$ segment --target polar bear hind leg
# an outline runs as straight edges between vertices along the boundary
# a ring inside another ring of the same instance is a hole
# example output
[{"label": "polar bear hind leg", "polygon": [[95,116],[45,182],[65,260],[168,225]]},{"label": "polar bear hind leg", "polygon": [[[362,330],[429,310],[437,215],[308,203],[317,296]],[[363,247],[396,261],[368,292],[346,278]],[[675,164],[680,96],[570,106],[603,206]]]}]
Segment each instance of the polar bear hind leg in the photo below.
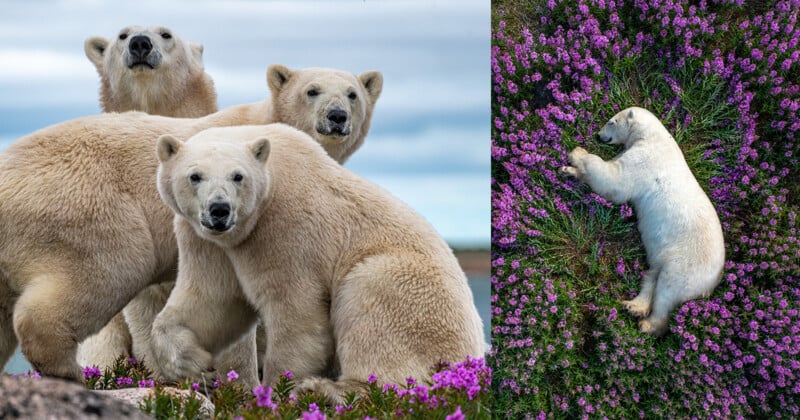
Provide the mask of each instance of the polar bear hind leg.
[{"label": "polar bear hind leg", "polygon": [[480,355],[484,348],[480,320],[473,308],[472,298],[462,272],[436,263],[423,256],[398,253],[371,256],[355,266],[343,280],[332,301],[331,316],[337,345],[336,354],[342,372],[337,381],[312,376],[300,381],[295,392],[314,391],[321,393],[332,403],[342,404],[348,392],[363,392],[371,375],[375,375],[379,384],[403,384],[410,376],[421,382],[430,378],[430,369],[439,361],[460,361],[468,355]]},{"label": "polar bear hind leg", "polygon": [[652,302],[650,315],[646,318],[640,321],[639,326],[641,332],[656,336],[662,335],[667,329],[670,316],[672,310],[686,300],[682,293],[682,289],[685,283],[685,273],[666,266],[659,274],[655,286],[655,290]]},{"label": "polar bear hind leg", "polygon": [[650,314],[652,307],[653,294],[655,289],[656,281],[660,270],[658,269],[652,268],[646,272],[643,278],[639,294],[633,300],[622,301],[623,307],[633,315],[638,318],[645,318]]},{"label": "polar bear hind leg", "polygon": [[[47,375],[79,381],[83,378],[81,369],[76,360],[77,342],[95,331],[112,318],[114,312],[110,311],[104,316],[98,313],[104,309],[96,305],[94,294],[75,294],[74,289],[67,286],[70,282],[55,280],[55,274],[35,276],[15,304],[13,320],[14,328],[20,338],[22,352],[35,370]],[[102,320],[95,325],[82,324],[76,321],[86,319],[85,314],[86,309],[91,307],[94,314],[91,321]]]}]

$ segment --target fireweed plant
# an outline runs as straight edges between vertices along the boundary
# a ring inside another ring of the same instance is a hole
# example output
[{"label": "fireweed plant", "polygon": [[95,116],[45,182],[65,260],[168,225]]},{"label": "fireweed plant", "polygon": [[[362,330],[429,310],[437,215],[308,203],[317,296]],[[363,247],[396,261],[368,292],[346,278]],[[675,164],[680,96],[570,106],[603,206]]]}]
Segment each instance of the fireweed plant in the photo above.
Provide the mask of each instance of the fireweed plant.
[{"label": "fireweed plant", "polygon": [[[795,418],[800,416],[800,248],[798,225],[800,209],[800,25],[800,0],[770,2],[662,0],[551,0],[527,2],[498,1],[493,4],[491,61],[492,113],[492,321],[493,411],[498,417],[577,418]],[[621,150],[592,140],[594,134],[618,111],[634,104],[654,111],[677,140],[694,174],[717,208],[726,240],[726,265],[720,284],[709,298],[687,302],[673,312],[668,333],[658,339],[639,333],[635,319],[621,308],[620,300],[635,297],[646,262],[632,208],[607,202],[579,182],[557,175],[570,150],[579,145],[608,159]]]},{"label": "fireweed plant", "polygon": [[[433,367],[431,381],[422,384],[410,379],[402,384],[380,385],[377,377],[371,375],[364,395],[349,394],[344,405],[329,405],[323,397],[314,393],[292,394],[295,384],[293,374],[287,370],[273,386],[259,386],[248,390],[239,380],[239,374],[232,370],[215,378],[178,384],[178,388],[186,390],[188,394],[177,394],[166,389],[167,384],[153,379],[152,373],[143,362],[121,356],[113,366],[102,371],[94,366],[84,367],[83,374],[87,388],[101,390],[142,387],[153,388],[153,394],[140,403],[141,410],[156,418],[202,419],[209,416],[202,409],[202,401],[196,396],[201,393],[207,396],[215,407],[214,418],[219,419],[323,419],[327,418],[358,419],[406,418],[455,420],[491,418],[491,370],[482,358],[469,357],[458,363],[443,362]],[[36,371],[21,376],[40,377]]]}]

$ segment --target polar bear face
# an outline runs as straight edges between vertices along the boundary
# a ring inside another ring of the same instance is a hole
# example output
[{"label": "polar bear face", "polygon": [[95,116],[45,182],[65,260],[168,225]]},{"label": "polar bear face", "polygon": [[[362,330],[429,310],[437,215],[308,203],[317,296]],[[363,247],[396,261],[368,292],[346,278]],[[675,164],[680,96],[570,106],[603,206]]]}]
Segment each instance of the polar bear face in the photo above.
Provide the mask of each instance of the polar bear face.
[{"label": "polar bear face", "polygon": [[189,68],[202,69],[202,45],[185,43],[167,28],[159,26],[144,27],[140,26],[129,26],[122,29],[115,39],[110,40],[100,37],[92,37],[85,41],[85,52],[90,61],[94,64],[101,76],[109,78],[113,86],[121,86],[126,79],[153,76],[159,74],[167,75],[175,80],[184,80],[184,74]]},{"label": "polar bear face", "polygon": [[314,136],[332,157],[341,163],[362,143],[370,124],[372,110],[382,90],[382,74],[377,71],[369,71],[357,76],[351,73],[332,69],[309,68],[300,70],[291,70],[281,65],[273,65],[268,68],[267,79],[271,91],[274,111],[277,115],[277,120],[295,127]]},{"label": "polar bear face", "polygon": [[632,129],[635,123],[634,119],[638,113],[635,108],[628,108],[618,113],[610,119],[596,136],[599,141],[606,144],[627,144]]},{"label": "polar bear face", "polygon": [[158,171],[158,189],[163,200],[180,216],[189,222],[199,236],[224,246],[233,246],[248,236],[254,225],[256,217],[252,217],[268,190],[268,177],[266,165],[270,150],[270,142],[262,137],[248,142],[224,138],[214,129],[209,129],[183,142],[169,135],[162,135],[157,142],[157,155],[160,163]]}]

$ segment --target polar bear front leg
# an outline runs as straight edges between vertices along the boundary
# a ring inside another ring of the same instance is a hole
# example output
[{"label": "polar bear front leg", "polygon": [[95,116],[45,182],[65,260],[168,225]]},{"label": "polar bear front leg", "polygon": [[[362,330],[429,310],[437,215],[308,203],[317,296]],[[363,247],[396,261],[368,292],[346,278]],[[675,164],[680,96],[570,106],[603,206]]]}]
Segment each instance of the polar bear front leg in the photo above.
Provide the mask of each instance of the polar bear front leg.
[{"label": "polar bear front leg", "polygon": [[584,155],[589,154],[586,150],[581,147],[576,147],[573,151],[568,154],[568,161],[571,166],[563,166],[559,168],[559,172],[566,175],[579,179],[583,176],[583,172],[581,167],[579,166],[580,158]]},{"label": "polar bear front leg", "polygon": [[263,361],[263,382],[269,384],[277,380],[285,371],[290,370],[298,380],[307,377],[329,375],[334,363],[335,351],[333,336],[334,332],[330,320],[330,305],[325,303],[324,290],[306,283],[284,278],[284,284],[294,284],[293,288],[300,292],[285,293],[278,299],[274,299],[262,306],[260,310],[266,337],[266,348]]},{"label": "polar bear front leg", "polygon": [[571,166],[560,167],[560,172],[567,175],[572,176],[589,185],[594,192],[606,199],[619,204],[628,201],[633,193],[633,180],[626,177],[618,160],[604,161],[599,156],[589,153],[581,147],[576,147],[568,156],[568,160]]},{"label": "polar bear front leg", "polygon": [[245,298],[240,288],[233,268],[223,251],[214,244],[195,237],[188,224],[179,229],[177,222],[176,230],[179,246],[179,269],[176,284],[163,310],[156,318],[153,325],[151,352],[159,374],[169,380],[181,380],[185,378],[198,378],[204,373],[213,372],[216,366],[226,370],[230,367],[217,365],[214,356],[236,342],[244,354],[239,358],[244,365],[235,370],[242,376],[246,376],[245,383],[256,382],[251,378],[257,378],[254,336],[242,341],[237,341],[245,335],[253,334],[257,315]]},{"label": "polar bear front leg", "polygon": [[175,284],[175,270],[173,269],[161,276],[159,280],[172,280],[165,283],[159,283],[151,285],[141,291],[123,310],[126,323],[129,327],[132,341],[131,348],[131,355],[138,360],[143,360],[148,364],[153,357],[150,353],[152,334],[152,329],[155,318],[164,307]]}]

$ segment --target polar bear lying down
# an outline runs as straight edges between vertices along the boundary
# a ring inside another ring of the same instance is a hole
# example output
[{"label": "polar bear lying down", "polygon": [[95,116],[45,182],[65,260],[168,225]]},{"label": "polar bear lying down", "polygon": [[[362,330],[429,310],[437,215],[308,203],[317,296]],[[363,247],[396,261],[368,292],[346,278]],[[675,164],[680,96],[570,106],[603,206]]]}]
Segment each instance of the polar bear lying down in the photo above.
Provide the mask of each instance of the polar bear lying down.
[{"label": "polar bear lying down", "polygon": [[[375,374],[381,382],[402,383],[409,377],[428,379],[430,368],[440,360],[454,361],[485,352],[482,325],[464,274],[449,247],[424,219],[386,192],[337,164],[306,134],[283,124],[208,129],[183,142],[169,135],[162,136],[156,145],[159,161],[158,188],[164,202],[176,213],[175,229],[179,250],[178,281],[163,311],[156,318],[153,329],[153,351],[159,370],[172,379],[198,375],[212,367],[213,349],[236,339],[254,323],[256,315],[247,308],[255,308],[267,334],[263,379],[268,384],[290,369],[298,380],[298,391],[314,390],[341,404],[345,394],[366,384],[369,374]],[[215,307],[213,312],[197,309]]]},{"label": "polar bear lying down", "polygon": [[612,160],[605,161],[579,147],[569,154],[570,166],[562,167],[561,172],[577,178],[586,183],[599,195],[616,203],[631,202],[636,212],[638,226],[647,255],[649,269],[644,276],[640,292],[636,298],[623,302],[623,306],[635,316],[643,318],[639,324],[641,331],[653,335],[661,335],[666,331],[671,310],[685,301],[710,295],[720,280],[725,260],[723,233],[716,211],[690,170],[678,145],[656,116],[644,109],[633,107],[624,110],[615,115],[598,134],[599,141],[608,144],[620,144],[624,146],[623,152]]}]

